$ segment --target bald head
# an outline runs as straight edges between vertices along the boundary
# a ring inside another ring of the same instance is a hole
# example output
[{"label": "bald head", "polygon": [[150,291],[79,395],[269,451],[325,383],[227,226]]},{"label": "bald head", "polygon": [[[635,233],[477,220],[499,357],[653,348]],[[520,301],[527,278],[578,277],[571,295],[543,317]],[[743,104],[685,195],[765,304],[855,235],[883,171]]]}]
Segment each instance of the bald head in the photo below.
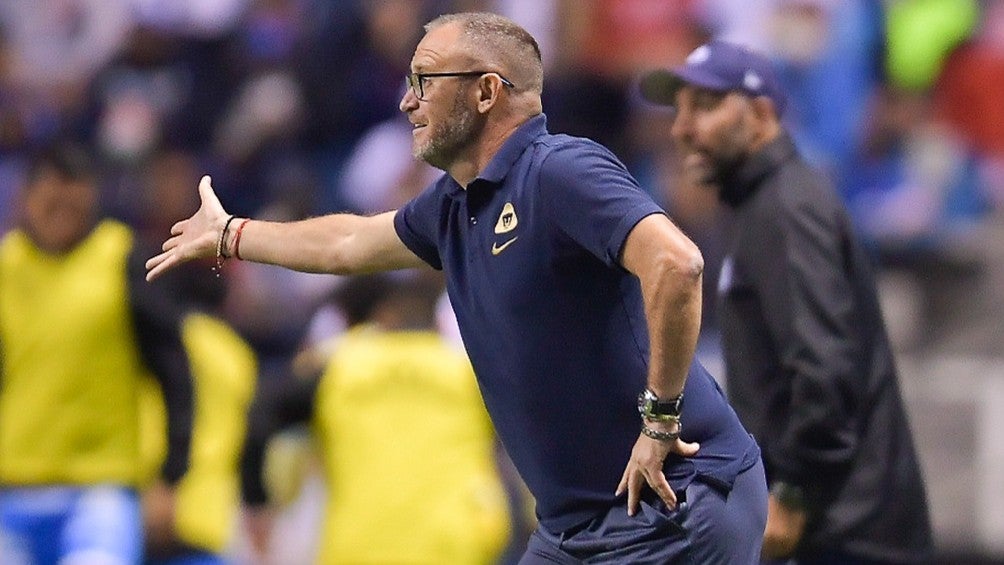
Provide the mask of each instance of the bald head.
[{"label": "bald head", "polygon": [[457,25],[461,30],[461,48],[474,60],[499,70],[516,86],[515,91],[529,93],[539,98],[542,91],[543,79],[543,70],[540,50],[536,41],[530,33],[511,20],[500,15],[489,13],[476,12],[443,15],[425,25],[426,32],[447,25]]}]

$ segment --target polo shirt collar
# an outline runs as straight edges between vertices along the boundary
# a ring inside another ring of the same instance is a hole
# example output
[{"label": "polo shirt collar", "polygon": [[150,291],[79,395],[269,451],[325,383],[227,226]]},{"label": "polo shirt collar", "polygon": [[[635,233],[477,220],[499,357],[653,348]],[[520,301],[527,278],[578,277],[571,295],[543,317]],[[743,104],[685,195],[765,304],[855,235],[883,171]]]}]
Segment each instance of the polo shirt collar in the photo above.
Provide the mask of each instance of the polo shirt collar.
[{"label": "polo shirt collar", "polygon": [[[493,185],[499,185],[529,145],[537,138],[547,133],[545,114],[541,113],[531,118],[518,127],[503,144],[478,176],[468,186],[485,183]],[[455,194],[464,192],[464,188],[460,185],[447,174],[445,178],[449,179],[448,193]]]},{"label": "polo shirt collar", "polygon": [[485,168],[477,178],[495,184],[499,184],[532,141],[546,133],[546,117],[543,113],[530,119],[515,130],[499,149]]}]

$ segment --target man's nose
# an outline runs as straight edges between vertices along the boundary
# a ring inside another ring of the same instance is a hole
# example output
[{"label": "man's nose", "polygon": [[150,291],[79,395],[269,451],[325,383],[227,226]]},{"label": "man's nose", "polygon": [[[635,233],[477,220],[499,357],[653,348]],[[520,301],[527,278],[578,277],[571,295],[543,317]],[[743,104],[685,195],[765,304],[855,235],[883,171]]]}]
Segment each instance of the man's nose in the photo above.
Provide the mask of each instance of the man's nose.
[{"label": "man's nose", "polygon": [[678,109],[673,117],[672,124],[670,130],[671,137],[675,140],[679,141],[688,138],[692,131],[692,124],[689,115],[685,112]]},{"label": "man's nose", "polygon": [[419,100],[412,88],[406,88],[399,104],[399,110],[406,113],[418,107]]}]

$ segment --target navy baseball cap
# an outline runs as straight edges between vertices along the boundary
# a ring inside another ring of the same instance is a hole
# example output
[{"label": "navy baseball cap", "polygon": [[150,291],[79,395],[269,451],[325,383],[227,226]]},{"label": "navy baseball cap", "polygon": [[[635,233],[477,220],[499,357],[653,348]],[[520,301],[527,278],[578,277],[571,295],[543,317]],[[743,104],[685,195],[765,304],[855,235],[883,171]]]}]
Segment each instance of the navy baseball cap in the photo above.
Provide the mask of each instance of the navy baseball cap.
[{"label": "navy baseball cap", "polygon": [[640,87],[642,96],[649,101],[657,104],[671,106],[675,105],[675,95],[683,85],[691,85],[715,91],[737,91],[753,97],[766,96],[773,101],[778,116],[782,115],[786,104],[786,100],[770,61],[764,56],[742,46],[720,40],[714,40],[699,47],[688,55],[683,65],[670,69],[662,69],[650,72],[641,79]]}]

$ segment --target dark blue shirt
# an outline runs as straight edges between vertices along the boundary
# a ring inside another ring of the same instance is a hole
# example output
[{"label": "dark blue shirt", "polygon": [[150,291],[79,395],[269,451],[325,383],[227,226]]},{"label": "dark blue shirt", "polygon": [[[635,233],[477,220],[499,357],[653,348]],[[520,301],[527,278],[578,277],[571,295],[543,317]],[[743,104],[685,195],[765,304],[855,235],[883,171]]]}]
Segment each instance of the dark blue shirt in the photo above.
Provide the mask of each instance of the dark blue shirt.
[{"label": "dark blue shirt", "polygon": [[[639,280],[620,266],[620,254],[629,232],[643,217],[664,212],[639,187],[614,154],[591,140],[548,134],[543,114],[525,123],[507,140],[481,174],[465,190],[446,174],[398,212],[394,223],[400,239],[423,260],[446,273],[448,292],[491,418],[511,458],[537,501],[537,515],[546,528],[558,533],[587,520],[619,501],[613,496],[640,431],[636,399],[647,383],[649,344]],[[702,443],[698,455],[687,460],[671,454],[666,463],[667,478],[678,491],[698,477],[729,490],[736,475],[756,462],[760,450],[741,426],[712,377],[696,362],[692,365],[685,390],[683,438]]]}]

